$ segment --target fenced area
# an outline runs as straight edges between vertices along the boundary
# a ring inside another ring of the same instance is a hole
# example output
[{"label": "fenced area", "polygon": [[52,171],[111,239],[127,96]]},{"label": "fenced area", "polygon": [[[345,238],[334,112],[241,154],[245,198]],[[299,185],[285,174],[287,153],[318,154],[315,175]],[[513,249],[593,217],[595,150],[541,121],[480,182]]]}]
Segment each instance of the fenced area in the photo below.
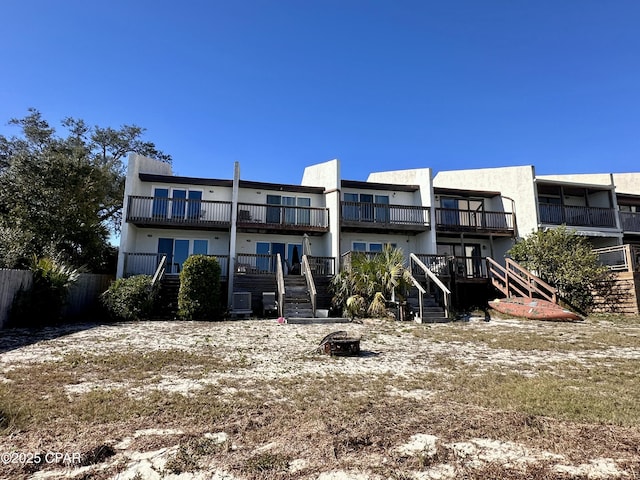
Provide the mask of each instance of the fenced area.
[{"label": "fenced area", "polygon": [[[110,284],[114,279],[114,275],[89,274],[80,274],[78,281],[71,287],[63,313],[66,318],[80,315],[87,309],[93,306],[102,292],[106,291]],[[0,269],[0,329],[4,327],[9,317],[11,307],[16,294],[22,289],[27,290],[32,285],[32,272],[28,270]]]}]

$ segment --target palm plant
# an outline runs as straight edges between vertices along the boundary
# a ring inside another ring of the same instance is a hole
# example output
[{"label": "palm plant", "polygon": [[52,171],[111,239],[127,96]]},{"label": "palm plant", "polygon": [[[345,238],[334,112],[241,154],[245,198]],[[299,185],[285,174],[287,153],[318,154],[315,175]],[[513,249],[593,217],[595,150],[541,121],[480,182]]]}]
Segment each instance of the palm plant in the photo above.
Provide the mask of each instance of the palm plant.
[{"label": "palm plant", "polygon": [[[404,291],[410,283],[409,272],[404,263],[403,251],[386,244],[382,252],[371,255],[361,252],[352,252],[350,268],[341,271],[332,281],[333,299],[334,304],[348,313],[351,318],[361,315],[366,312],[373,316],[387,316],[386,301],[395,297],[397,292]],[[355,308],[362,304],[362,308]]]}]

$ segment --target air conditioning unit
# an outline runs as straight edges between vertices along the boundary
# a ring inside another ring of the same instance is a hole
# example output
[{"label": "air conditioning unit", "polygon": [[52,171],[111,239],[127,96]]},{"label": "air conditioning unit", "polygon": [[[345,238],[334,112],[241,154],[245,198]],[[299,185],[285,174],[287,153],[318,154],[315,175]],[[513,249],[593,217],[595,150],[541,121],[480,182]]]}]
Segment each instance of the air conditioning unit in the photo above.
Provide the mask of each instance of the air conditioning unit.
[{"label": "air conditioning unit", "polygon": [[251,310],[251,292],[233,292],[233,310],[236,311]]}]

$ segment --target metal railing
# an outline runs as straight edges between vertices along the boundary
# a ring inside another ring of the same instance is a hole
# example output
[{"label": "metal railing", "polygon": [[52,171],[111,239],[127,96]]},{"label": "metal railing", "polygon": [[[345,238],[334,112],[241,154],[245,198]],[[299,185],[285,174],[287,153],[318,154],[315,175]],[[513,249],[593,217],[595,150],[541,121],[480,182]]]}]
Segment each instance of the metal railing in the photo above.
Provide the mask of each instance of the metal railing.
[{"label": "metal railing", "polygon": [[451,306],[451,291],[444,284],[415,254],[411,253],[410,256],[410,261],[412,264],[410,271],[414,269],[413,265],[423,273],[424,273],[427,279],[435,284],[442,293],[443,297],[443,308],[445,317],[449,317]]},{"label": "metal railing", "polygon": [[539,207],[541,223],[546,224],[559,225],[563,224],[571,226],[599,227],[610,228],[616,228],[616,211],[611,208],[572,206],[549,204],[540,204]]},{"label": "metal railing", "polygon": [[231,202],[225,201],[198,200],[161,197],[137,196],[129,196],[126,220],[133,223],[145,224],[180,225],[196,225],[205,226],[214,224],[219,225],[230,225],[231,219]]},{"label": "metal railing", "polygon": [[327,208],[296,206],[272,205],[247,203],[238,203],[237,225],[247,227],[264,226],[283,229],[316,230],[324,231],[329,229],[329,214]]},{"label": "metal railing", "polygon": [[557,304],[557,289],[545,282],[511,259],[505,258],[505,268],[490,257],[486,257],[487,268],[492,284],[507,297],[514,295],[523,297],[534,298],[534,294],[552,302]]},{"label": "metal railing", "polygon": [[436,228],[449,230],[464,231],[514,231],[514,214],[509,212],[464,210],[460,209],[436,208]]},{"label": "metal railing", "polygon": [[622,228],[624,232],[629,232],[640,233],[640,212],[624,212],[620,211],[619,214]]},{"label": "metal railing", "polygon": [[316,315],[316,306],[317,292],[315,284],[313,277],[313,273],[310,266],[308,258],[305,254],[302,257],[302,272],[305,277],[310,297],[313,315],[314,318]]},{"label": "metal railing", "polygon": [[411,225],[424,227],[428,227],[430,223],[429,212],[429,207],[384,204],[360,202],[341,201],[341,216],[342,222],[354,222],[366,224],[397,225]]}]

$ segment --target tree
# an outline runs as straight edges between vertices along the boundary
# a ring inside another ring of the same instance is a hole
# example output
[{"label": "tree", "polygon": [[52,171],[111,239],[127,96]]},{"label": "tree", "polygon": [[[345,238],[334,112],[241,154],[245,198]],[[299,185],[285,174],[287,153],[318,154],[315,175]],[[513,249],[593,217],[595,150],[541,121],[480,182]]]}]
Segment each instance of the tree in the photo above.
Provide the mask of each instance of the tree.
[{"label": "tree", "polygon": [[84,266],[91,271],[106,271],[115,251],[108,243],[109,233],[118,233],[122,216],[125,170],[123,159],[131,151],[169,162],[172,158],[156,149],[153,143],[142,140],[144,129],[134,125],[125,125],[118,129],[88,126],[82,119],[66,118],[61,122],[66,132],[66,136],[59,136],[37,109],[29,109],[28,115],[21,119],[11,119],[9,124],[20,128],[20,135],[8,138],[0,134],[0,266],[10,268],[24,268],[34,255],[38,257],[62,255],[64,260],[76,266]]},{"label": "tree", "polygon": [[602,279],[609,273],[607,267],[599,264],[597,256],[586,239],[563,225],[556,228],[534,232],[525,238],[519,241],[509,250],[508,255],[526,268],[532,271],[545,281],[557,288],[561,297],[570,305],[584,312],[588,312],[593,303],[593,292],[597,290],[602,283]]}]

